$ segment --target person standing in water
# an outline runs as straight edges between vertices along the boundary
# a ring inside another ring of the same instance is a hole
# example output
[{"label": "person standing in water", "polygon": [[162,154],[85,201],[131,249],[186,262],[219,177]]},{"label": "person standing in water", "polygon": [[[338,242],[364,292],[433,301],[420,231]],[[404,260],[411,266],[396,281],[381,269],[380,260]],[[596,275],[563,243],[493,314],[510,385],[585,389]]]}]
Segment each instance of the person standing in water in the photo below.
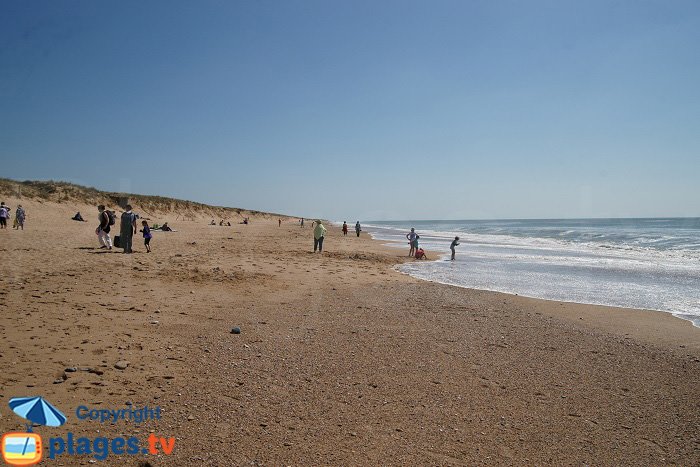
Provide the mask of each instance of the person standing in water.
[{"label": "person standing in water", "polygon": [[457,235],[454,240],[452,242],[450,246],[451,252],[451,261],[454,261],[455,259],[455,247],[459,245],[458,240],[459,242],[459,238]]},{"label": "person standing in water", "polygon": [[360,237],[361,227],[359,221],[357,221],[355,227],[356,234],[358,238]]},{"label": "person standing in water", "polygon": [[318,248],[319,253],[322,253],[323,243],[324,237],[326,232],[326,228],[323,225],[321,220],[318,220],[315,227],[313,231],[314,235],[314,254]]},{"label": "person standing in water", "polygon": [[348,226],[345,220],[342,227],[342,231],[344,236],[347,236],[348,230]]},{"label": "person standing in water", "polygon": [[406,236],[406,237],[409,242],[410,250],[408,256],[413,256],[415,252],[415,242],[417,235],[414,228],[411,228],[411,230]]}]

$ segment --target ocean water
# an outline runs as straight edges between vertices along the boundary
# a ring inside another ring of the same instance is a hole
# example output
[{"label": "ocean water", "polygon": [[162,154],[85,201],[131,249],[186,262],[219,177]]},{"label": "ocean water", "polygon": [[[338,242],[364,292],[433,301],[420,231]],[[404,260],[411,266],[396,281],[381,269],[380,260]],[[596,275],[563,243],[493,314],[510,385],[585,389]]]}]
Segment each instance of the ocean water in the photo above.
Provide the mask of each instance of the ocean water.
[{"label": "ocean water", "polygon": [[[415,261],[399,266],[399,270],[418,278],[464,287],[496,291],[552,300],[664,311],[688,320],[700,328],[700,218],[655,218],[651,219],[580,219],[469,221],[412,221],[370,222],[363,225],[363,230],[397,248],[408,248],[406,234],[413,226],[420,237],[420,247],[445,254],[430,261]],[[449,245],[456,235],[460,237],[456,262],[449,261]]]}]

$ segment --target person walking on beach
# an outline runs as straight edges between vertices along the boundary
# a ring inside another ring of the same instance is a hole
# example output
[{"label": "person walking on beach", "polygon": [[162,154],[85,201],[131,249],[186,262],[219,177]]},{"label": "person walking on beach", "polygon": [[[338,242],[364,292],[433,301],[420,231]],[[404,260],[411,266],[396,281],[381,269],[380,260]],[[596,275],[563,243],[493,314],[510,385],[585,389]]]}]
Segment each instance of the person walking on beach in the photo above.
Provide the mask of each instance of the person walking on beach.
[{"label": "person walking on beach", "polygon": [[318,248],[319,253],[322,253],[323,243],[324,237],[327,229],[323,225],[321,220],[318,220],[315,227],[313,231],[314,235],[314,254]]},{"label": "person walking on beach", "polygon": [[359,221],[357,221],[355,227],[356,234],[358,238],[360,237],[361,227]]},{"label": "person walking on beach", "polygon": [[303,228],[304,228],[304,218],[301,218],[300,221],[300,227]]},{"label": "person walking on beach", "polygon": [[109,233],[111,229],[110,225],[114,223],[104,205],[98,205],[98,220],[100,223],[96,230],[101,249],[106,248],[110,250],[112,249],[112,242]]},{"label": "person walking on beach", "polygon": [[137,226],[136,222],[137,216],[132,211],[132,205],[126,205],[126,211],[122,213],[120,221],[120,245],[124,250],[123,252],[128,254],[132,253],[132,244],[133,236],[137,231]]},{"label": "person walking on beach", "polygon": [[23,230],[24,226],[24,222],[26,217],[26,213],[21,205],[18,205],[17,209],[16,210],[14,224],[14,228]]},{"label": "person walking on beach", "polygon": [[9,219],[10,215],[10,211],[8,206],[6,206],[4,202],[0,202],[0,229],[6,229],[7,225],[7,220]]},{"label": "person walking on beach", "polygon": [[346,236],[347,236],[348,232],[348,226],[346,221],[344,221],[342,228],[343,235]]},{"label": "person walking on beach", "polygon": [[143,233],[144,243],[146,250],[147,254],[151,252],[150,243],[151,237],[152,239],[152,234],[149,226],[146,220],[142,220],[142,227],[143,227],[141,231]]},{"label": "person walking on beach", "polygon": [[282,221],[280,217],[278,220],[278,227],[282,227],[281,226]]},{"label": "person walking on beach", "polygon": [[415,246],[414,242],[416,239],[417,235],[414,228],[411,228],[411,230],[406,236],[406,237],[409,242],[410,250],[408,255],[409,257],[414,255],[415,251]]},{"label": "person walking on beach", "polygon": [[457,235],[454,240],[452,242],[450,246],[451,252],[451,261],[454,261],[455,259],[455,247],[459,245],[458,240],[459,242],[459,238]]}]

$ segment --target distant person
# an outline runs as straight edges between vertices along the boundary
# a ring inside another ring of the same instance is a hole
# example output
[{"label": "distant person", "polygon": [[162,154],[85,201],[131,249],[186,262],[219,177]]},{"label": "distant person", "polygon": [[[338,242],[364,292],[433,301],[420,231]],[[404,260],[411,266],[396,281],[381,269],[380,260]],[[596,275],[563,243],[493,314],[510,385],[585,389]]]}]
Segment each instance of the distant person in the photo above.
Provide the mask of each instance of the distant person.
[{"label": "distant person", "polygon": [[147,254],[151,252],[150,243],[151,237],[152,239],[152,234],[150,229],[146,220],[142,220],[142,228],[141,232],[143,233],[144,243],[146,250]]},{"label": "distant person", "polygon": [[413,245],[414,251],[417,251],[419,247],[419,242],[420,236],[418,235],[417,234],[415,238],[413,241]]},{"label": "distant person", "polygon": [[229,220],[227,223],[227,226],[231,226],[231,224]]},{"label": "distant person", "polygon": [[9,219],[10,215],[10,207],[6,206],[4,202],[0,202],[0,229],[6,229],[7,227],[7,220]]},{"label": "distant person", "polygon": [[281,227],[282,220],[280,219],[282,218],[278,219],[278,227]]},{"label": "distant person", "polygon": [[222,219],[219,224],[219,226],[223,226],[224,224],[224,220]]},{"label": "distant person", "polygon": [[300,227],[303,228],[304,228],[304,218],[301,218],[300,221]]},{"label": "distant person", "polygon": [[72,218],[72,220],[84,222],[86,222],[81,215],[80,212],[77,212]]},{"label": "distant person", "polygon": [[357,221],[355,227],[356,234],[358,238],[360,237],[361,227],[359,221]]},{"label": "distant person", "polygon": [[410,232],[406,235],[410,248],[409,254],[408,255],[409,257],[414,255],[415,251],[414,239],[415,241],[417,236],[417,235],[414,228],[411,228]]},{"label": "distant person", "polygon": [[25,221],[26,215],[25,211],[21,205],[18,205],[17,209],[16,210],[14,222],[14,228],[23,230]]},{"label": "distant person", "polygon": [[216,224],[214,219],[212,219],[209,225],[215,226]]},{"label": "distant person", "polygon": [[111,227],[114,223],[114,221],[110,214],[106,209],[104,205],[98,205],[98,218],[99,224],[96,230],[100,244],[101,244],[100,248],[102,249],[106,248],[110,250],[112,249],[112,242],[110,236]]},{"label": "distant person", "polygon": [[348,226],[346,222],[344,221],[342,228],[342,231],[344,236],[347,236],[348,232]]},{"label": "distant person", "polygon": [[316,226],[313,231],[314,237],[314,254],[318,250],[320,254],[322,252],[323,244],[324,237],[327,229],[323,226],[322,221],[319,220],[315,222]]},{"label": "distant person", "polygon": [[161,228],[161,231],[172,231],[172,230],[169,226],[167,222],[165,222]]},{"label": "distant person", "polygon": [[120,221],[120,247],[123,248],[125,254],[133,253],[132,248],[133,235],[137,232],[137,222],[136,224],[137,215],[132,212],[132,205],[126,205],[126,211],[122,213]]},{"label": "distant person", "polygon": [[455,259],[455,247],[461,244],[459,242],[458,244],[459,238],[457,235],[454,240],[452,242],[450,246],[451,254],[451,260],[454,261]]},{"label": "distant person", "polygon": [[415,258],[418,259],[423,259],[427,260],[428,259],[427,256],[422,248],[417,248],[415,252]]}]

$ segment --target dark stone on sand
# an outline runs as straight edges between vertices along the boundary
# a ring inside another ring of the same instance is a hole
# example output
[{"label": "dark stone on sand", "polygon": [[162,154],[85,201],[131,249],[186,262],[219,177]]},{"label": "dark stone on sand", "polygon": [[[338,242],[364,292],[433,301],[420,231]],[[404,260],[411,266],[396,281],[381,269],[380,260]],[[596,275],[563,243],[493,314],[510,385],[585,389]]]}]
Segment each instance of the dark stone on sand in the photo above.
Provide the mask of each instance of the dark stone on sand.
[{"label": "dark stone on sand", "polygon": [[241,332],[241,331],[240,327],[233,327],[231,331],[232,334],[240,334]]}]

